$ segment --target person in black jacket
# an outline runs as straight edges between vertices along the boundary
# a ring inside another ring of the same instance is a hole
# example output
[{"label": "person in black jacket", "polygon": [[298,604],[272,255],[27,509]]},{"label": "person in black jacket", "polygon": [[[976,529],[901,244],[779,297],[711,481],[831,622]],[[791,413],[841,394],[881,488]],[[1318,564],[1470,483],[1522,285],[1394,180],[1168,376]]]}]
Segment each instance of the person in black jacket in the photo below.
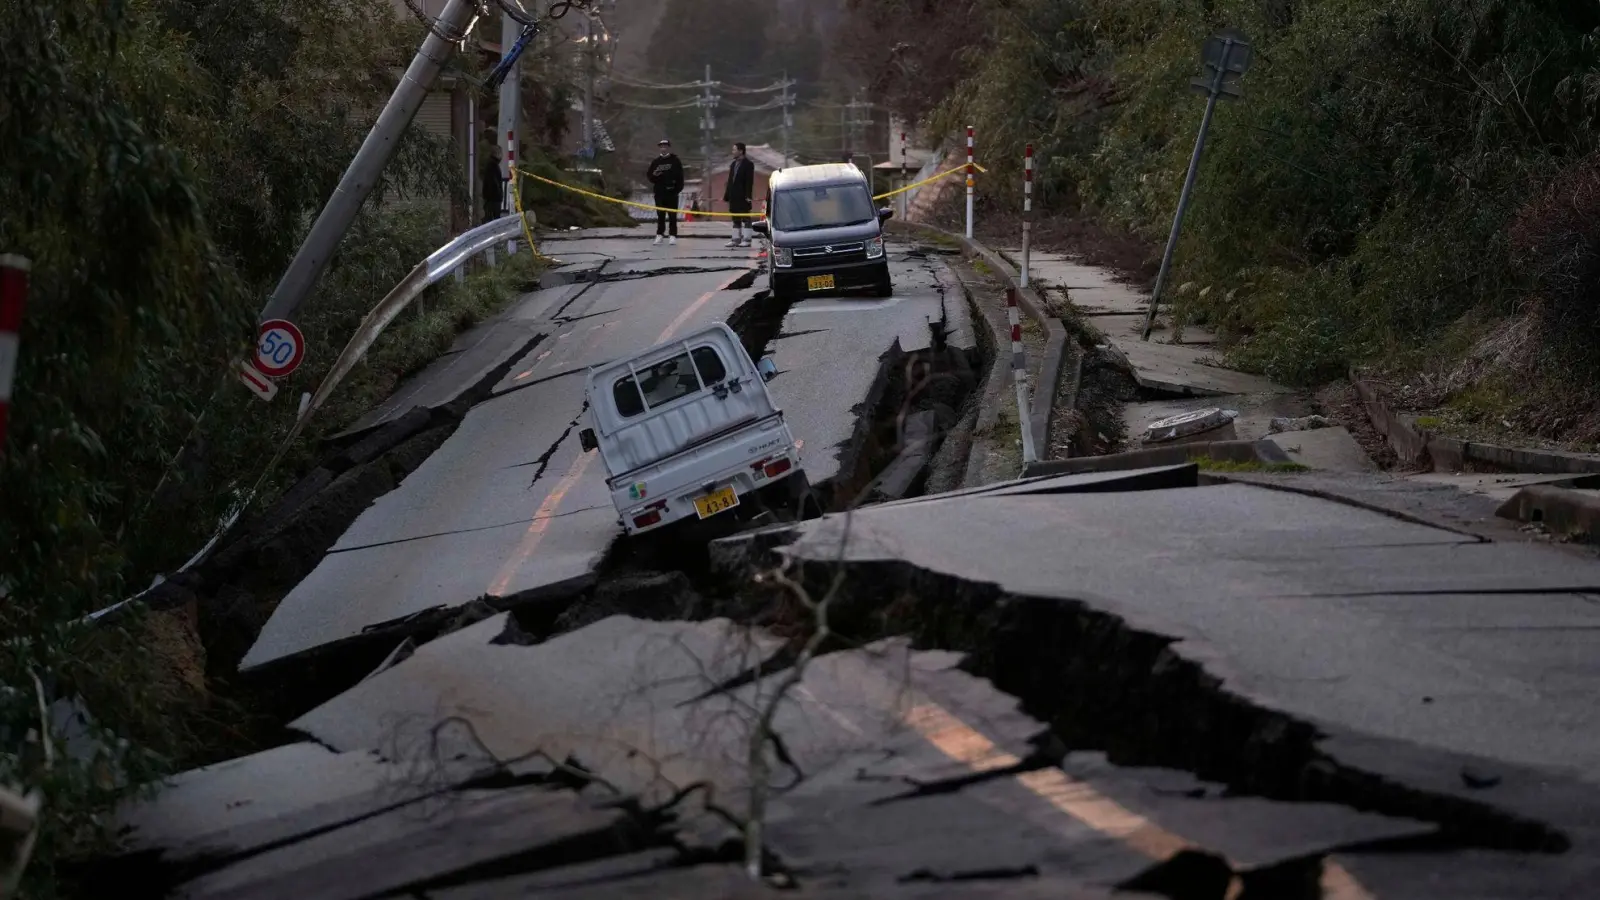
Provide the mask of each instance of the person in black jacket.
[{"label": "person in black jacket", "polygon": [[[753,210],[754,164],[747,158],[746,145],[741,142],[734,144],[733,155],[725,188],[723,200],[728,203],[729,213],[749,213]],[[745,218],[734,216],[733,221],[733,236],[726,247],[750,246],[752,238],[744,234]]]},{"label": "person in black jacket", "polygon": [[672,151],[670,141],[663,138],[659,143],[660,153],[647,170],[647,179],[654,190],[654,205],[660,208],[657,212],[657,233],[654,244],[659,245],[670,232],[669,242],[676,245],[677,233],[677,212],[684,183],[684,170],[681,160]]},{"label": "person in black jacket", "polygon": [[505,182],[500,169],[501,154],[498,145],[489,142],[483,148],[484,152],[480,167],[480,173],[484,221],[486,223],[504,216]]}]

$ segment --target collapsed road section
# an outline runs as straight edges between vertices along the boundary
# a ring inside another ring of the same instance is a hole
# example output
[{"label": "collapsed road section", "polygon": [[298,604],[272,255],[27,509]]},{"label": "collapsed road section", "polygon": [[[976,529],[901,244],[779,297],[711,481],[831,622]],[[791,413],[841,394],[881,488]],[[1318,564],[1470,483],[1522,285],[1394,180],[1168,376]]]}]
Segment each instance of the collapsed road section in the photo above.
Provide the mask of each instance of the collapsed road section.
[{"label": "collapsed road section", "polygon": [[[740,534],[712,545],[711,572],[618,572],[615,536],[604,538],[587,587],[526,596],[506,613],[503,595],[454,601],[430,628],[361,633],[375,655],[320,696],[297,694],[292,744],[182,776],[165,795],[127,811],[136,853],[106,877],[152,885],[152,896],[232,897],[772,896],[781,886],[819,897],[1158,896],[1187,899],[1579,897],[1600,871],[1589,703],[1600,674],[1576,661],[1555,685],[1532,686],[1529,641],[1562,640],[1575,660],[1594,660],[1600,564],[1553,548],[1504,543],[1432,523],[1423,497],[1398,516],[1323,480],[1319,496],[1202,474],[1188,465],[1009,482],[862,506],[836,492],[834,515]],[[518,542],[593,511],[549,499],[584,491],[570,430],[582,404],[552,404],[539,446],[473,418],[532,416],[536,406],[506,405],[575,381],[539,363],[605,332],[580,316],[510,369],[504,393],[478,405],[421,469],[372,509],[417,517],[412,477],[488,501],[489,491],[450,471],[486,452],[547,512],[510,528]],[[835,483],[878,442],[942,400],[919,404],[959,324],[896,332],[870,369],[909,372],[900,382],[850,371],[858,412],[807,465],[832,466]],[[728,290],[690,304],[723,307],[787,374],[845,368],[805,343],[825,329],[865,331],[874,307],[837,302],[773,311],[762,296]],[[413,572],[486,575],[430,534],[400,541]],[[884,469],[850,492],[853,500],[880,490]],[[663,309],[649,331],[695,315]],[[913,334],[928,334],[926,349],[903,350]],[[311,669],[307,652],[278,663]],[[752,845],[761,880],[747,876]]]},{"label": "collapsed road section", "polygon": [[[360,515],[272,612],[240,666],[248,671],[335,655],[372,663],[408,636],[429,634],[475,600],[497,609],[546,604],[587,590],[602,578],[621,530],[595,453],[583,450],[574,429],[584,418],[581,374],[587,367],[693,331],[707,321],[730,320],[754,351],[775,356],[779,372],[769,387],[801,445],[801,461],[809,481],[829,497],[837,483],[858,492],[905,442],[879,428],[877,419],[920,422],[926,447],[963,401],[964,385],[943,370],[967,365],[975,347],[954,346],[946,339],[948,308],[965,305],[941,291],[930,261],[897,255],[899,295],[881,300],[808,300],[790,308],[748,288],[755,276],[749,251],[742,251],[744,267],[731,277],[724,266],[695,267],[627,256],[649,248],[640,242],[615,239],[568,243],[561,255],[589,243],[605,250],[607,272],[664,272],[656,277],[576,280],[550,311],[549,336],[512,363],[487,397],[467,411],[459,427],[410,477]],[[914,477],[902,477],[897,492],[909,493]]]}]

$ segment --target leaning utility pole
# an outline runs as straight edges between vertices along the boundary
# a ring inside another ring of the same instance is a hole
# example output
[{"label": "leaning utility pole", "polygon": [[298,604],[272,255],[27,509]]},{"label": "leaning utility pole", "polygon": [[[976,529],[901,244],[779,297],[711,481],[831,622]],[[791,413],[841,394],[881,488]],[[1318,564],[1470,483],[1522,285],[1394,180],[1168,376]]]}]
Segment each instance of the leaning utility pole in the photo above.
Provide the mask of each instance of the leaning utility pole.
[{"label": "leaning utility pole", "polygon": [[477,7],[473,0],[448,0],[419,50],[314,224],[261,313],[261,320],[290,319],[321,277],[344,235],[377,184],[382,173],[456,43],[464,41]]}]

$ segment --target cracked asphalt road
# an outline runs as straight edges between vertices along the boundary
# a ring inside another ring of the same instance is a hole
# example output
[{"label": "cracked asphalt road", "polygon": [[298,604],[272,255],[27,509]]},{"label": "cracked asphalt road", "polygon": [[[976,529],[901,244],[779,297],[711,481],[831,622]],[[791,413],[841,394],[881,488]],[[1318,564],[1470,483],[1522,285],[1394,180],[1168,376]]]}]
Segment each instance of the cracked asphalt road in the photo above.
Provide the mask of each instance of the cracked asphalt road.
[{"label": "cracked asphalt road", "polygon": [[[721,227],[695,224],[677,246],[652,246],[647,232],[582,232],[547,240],[540,251],[562,262],[550,286],[524,296],[506,313],[458,341],[456,347],[360,424],[370,428],[415,406],[446,403],[515,358],[489,398],[470,410],[454,435],[402,484],[363,512],[312,573],[281,602],[240,666],[246,670],[352,638],[434,609],[457,606],[481,597],[526,599],[540,592],[567,590],[589,581],[619,531],[597,454],[582,452],[574,432],[583,415],[583,370],[727,317],[766,286],[755,276],[759,249],[724,247]],[[798,354],[779,346],[780,374],[771,387],[802,442],[803,461],[814,484],[835,475],[838,455],[864,409],[886,351],[897,340],[926,346],[931,323],[943,319],[942,302],[926,261],[901,257],[893,262],[902,292],[893,300],[841,310],[833,300],[799,316],[825,322],[844,343],[825,352],[814,343]]]}]

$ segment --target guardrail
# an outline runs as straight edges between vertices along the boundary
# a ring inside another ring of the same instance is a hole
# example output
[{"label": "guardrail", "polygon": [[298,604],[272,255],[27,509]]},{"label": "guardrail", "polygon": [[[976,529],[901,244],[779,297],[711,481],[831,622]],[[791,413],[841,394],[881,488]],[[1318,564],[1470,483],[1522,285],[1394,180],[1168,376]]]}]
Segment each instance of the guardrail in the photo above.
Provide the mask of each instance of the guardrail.
[{"label": "guardrail", "polygon": [[[302,407],[292,428],[241,503],[222,523],[211,539],[172,574],[185,573],[203,561],[240,518],[253,501],[261,484],[315,413],[326,401],[386,328],[429,287],[459,271],[470,259],[481,253],[489,253],[492,266],[492,249],[502,241],[514,244],[524,237],[523,215],[512,214],[470,229],[430,254],[388,292],[362,321],[317,389]],[[83,621],[98,620],[141,599],[166,579],[158,578],[150,587],[129,598],[90,614]]]}]

